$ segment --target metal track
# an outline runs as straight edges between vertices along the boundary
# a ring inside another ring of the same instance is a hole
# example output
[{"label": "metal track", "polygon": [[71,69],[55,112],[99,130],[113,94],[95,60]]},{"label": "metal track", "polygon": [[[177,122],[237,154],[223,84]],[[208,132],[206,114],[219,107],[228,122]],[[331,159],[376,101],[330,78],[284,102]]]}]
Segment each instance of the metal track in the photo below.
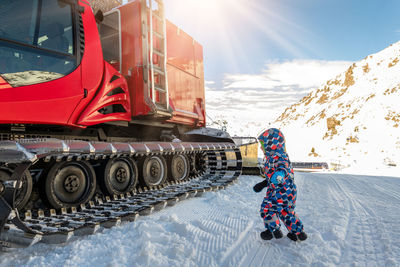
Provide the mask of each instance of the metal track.
[{"label": "metal track", "polygon": [[[65,243],[75,236],[94,234],[102,229],[112,227],[126,221],[134,221],[140,216],[148,215],[167,206],[171,206],[187,198],[201,196],[204,192],[222,189],[234,182],[241,174],[242,165],[240,151],[232,143],[161,143],[157,142],[145,143],[107,143],[99,142],[67,141],[55,139],[11,141],[0,142],[0,163],[13,163],[21,165],[19,176],[32,164],[40,160],[48,161],[53,160],[60,161],[102,159],[125,156],[136,157],[136,156],[185,154],[204,153],[204,168],[202,172],[194,174],[186,180],[179,182],[168,182],[164,185],[151,188],[140,188],[126,194],[117,196],[100,198],[97,197],[88,203],[67,209],[55,210],[51,209],[43,210],[29,210],[19,216],[12,200],[5,201],[6,195],[0,196],[0,201],[10,204],[8,219],[0,233],[0,249],[7,251],[16,248],[27,247],[39,242],[50,243]],[[20,177],[14,177],[14,183],[8,183],[8,187],[12,184],[16,191]],[[4,209],[0,209],[4,213]]]}]

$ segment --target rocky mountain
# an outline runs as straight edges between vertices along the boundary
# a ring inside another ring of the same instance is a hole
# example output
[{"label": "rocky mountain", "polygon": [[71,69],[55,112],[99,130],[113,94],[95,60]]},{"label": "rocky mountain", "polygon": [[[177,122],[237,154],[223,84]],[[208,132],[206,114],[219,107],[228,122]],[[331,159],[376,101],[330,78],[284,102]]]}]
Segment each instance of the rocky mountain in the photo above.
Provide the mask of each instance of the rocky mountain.
[{"label": "rocky mountain", "polygon": [[340,74],[306,96],[299,102],[287,108],[276,120],[276,126],[283,130],[287,139],[289,156],[296,160],[323,160],[344,165],[354,165],[377,166],[382,164],[391,166],[400,164],[400,45],[400,41],[379,52],[368,56],[362,60],[351,65],[345,72]]}]

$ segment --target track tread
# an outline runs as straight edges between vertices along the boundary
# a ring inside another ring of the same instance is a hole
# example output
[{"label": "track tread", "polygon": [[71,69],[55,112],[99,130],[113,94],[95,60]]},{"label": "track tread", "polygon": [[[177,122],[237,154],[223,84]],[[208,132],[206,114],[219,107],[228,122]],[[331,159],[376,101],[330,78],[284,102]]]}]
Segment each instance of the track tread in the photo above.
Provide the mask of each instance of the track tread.
[{"label": "track tread", "polygon": [[[103,197],[97,197],[84,205],[57,210],[28,210],[21,216],[24,224],[39,232],[28,237],[28,241],[24,240],[13,239],[12,242],[5,240],[0,243],[0,247],[20,246],[30,246],[37,242],[29,242],[29,239],[39,240],[46,243],[64,243],[69,241],[74,235],[78,236],[94,234],[103,228],[110,228],[119,224],[124,221],[134,221],[140,216],[149,215],[153,212],[175,204],[188,198],[202,196],[205,192],[222,190],[235,181],[241,175],[241,157],[239,149],[227,146],[207,144],[198,144],[189,146],[185,144],[189,151],[185,152],[181,151],[148,151],[144,154],[171,155],[181,153],[191,154],[196,153],[205,153],[204,170],[182,181],[173,181],[157,186],[149,188],[139,188],[125,194]],[[5,228],[6,234],[0,237],[25,234],[20,230],[14,227],[8,222]],[[105,155],[88,154],[74,156],[87,160],[91,158],[99,158]],[[227,160],[226,151],[235,152],[236,160]],[[62,160],[72,159],[66,155],[54,154],[50,156]],[[126,156],[126,154],[108,156]],[[198,149],[205,146],[205,150]]]}]

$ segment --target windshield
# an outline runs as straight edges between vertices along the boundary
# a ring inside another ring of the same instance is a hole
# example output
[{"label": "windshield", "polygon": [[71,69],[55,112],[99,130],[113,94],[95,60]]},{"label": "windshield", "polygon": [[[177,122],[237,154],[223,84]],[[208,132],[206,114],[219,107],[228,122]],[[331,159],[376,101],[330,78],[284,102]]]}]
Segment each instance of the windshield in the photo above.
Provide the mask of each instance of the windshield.
[{"label": "windshield", "polygon": [[74,70],[77,66],[74,43],[74,32],[72,10],[71,6],[61,1],[53,0],[0,0],[0,75],[13,86],[20,86],[33,84],[53,80],[64,76]]}]

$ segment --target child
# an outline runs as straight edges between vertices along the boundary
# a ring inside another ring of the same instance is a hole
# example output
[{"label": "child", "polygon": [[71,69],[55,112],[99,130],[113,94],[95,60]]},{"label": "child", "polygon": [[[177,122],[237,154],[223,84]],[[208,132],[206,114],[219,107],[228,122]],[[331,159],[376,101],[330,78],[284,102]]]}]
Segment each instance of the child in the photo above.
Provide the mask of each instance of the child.
[{"label": "child", "polygon": [[296,186],[294,182],[294,175],[291,163],[286,152],[284,136],[280,130],[272,128],[262,133],[258,138],[266,160],[264,166],[263,175],[266,179],[254,186],[254,192],[260,192],[263,188],[267,187],[267,193],[262,203],[260,212],[263,219],[266,230],[260,234],[262,239],[266,240],[270,240],[274,237],[278,239],[283,237],[280,227],[280,220],[284,223],[289,233],[286,235],[293,241],[301,240],[300,241],[306,240],[307,236],[303,229],[303,225],[294,211],[296,199]]}]

